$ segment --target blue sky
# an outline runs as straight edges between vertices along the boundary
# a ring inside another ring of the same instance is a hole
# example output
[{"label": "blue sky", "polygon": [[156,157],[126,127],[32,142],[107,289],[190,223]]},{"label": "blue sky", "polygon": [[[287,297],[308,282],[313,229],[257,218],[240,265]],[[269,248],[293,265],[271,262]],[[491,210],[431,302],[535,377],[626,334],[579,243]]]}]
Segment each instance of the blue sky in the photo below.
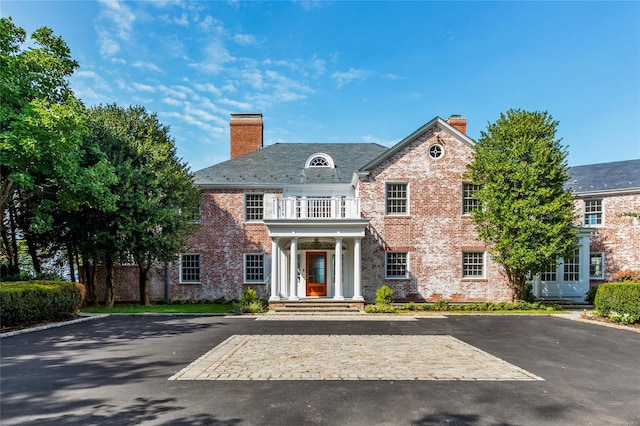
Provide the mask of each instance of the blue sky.
[{"label": "blue sky", "polygon": [[229,119],[231,113],[263,113],[265,126],[265,144],[280,142],[374,142],[390,146],[433,118],[460,114],[468,119],[467,135],[475,139],[509,107],[548,112],[559,122],[558,135],[569,148],[569,166],[640,158],[640,2],[362,2],[327,2],[159,1],[1,1],[0,15],[9,16],[29,33],[44,25],[65,39],[80,67],[70,81],[77,95],[88,106],[115,102],[122,106],[143,105],[170,127],[179,155],[195,170],[229,159]]}]

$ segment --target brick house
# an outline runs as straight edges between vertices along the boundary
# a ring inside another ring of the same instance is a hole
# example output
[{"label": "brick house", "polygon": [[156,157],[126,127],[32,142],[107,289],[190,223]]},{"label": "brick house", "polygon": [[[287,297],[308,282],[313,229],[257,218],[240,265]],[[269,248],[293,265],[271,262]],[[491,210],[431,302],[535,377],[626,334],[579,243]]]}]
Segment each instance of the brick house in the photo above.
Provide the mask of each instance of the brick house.
[{"label": "brick house", "polygon": [[[640,269],[640,221],[623,213],[640,212],[640,160],[630,160],[573,167],[569,170],[570,177],[564,186],[575,194],[575,204],[583,234],[589,233],[588,241],[583,238],[580,243],[580,252],[572,259],[561,259],[546,272],[540,275],[534,282],[534,294],[539,297],[565,298],[570,294],[573,283],[580,281],[580,277],[587,277],[591,287],[604,282],[614,281],[614,274],[620,270],[631,269],[636,270]],[[590,248],[583,251],[583,245]]]},{"label": "brick house", "polygon": [[[511,293],[500,265],[494,263],[482,243],[477,240],[469,212],[478,205],[472,197],[473,187],[461,179],[471,159],[475,142],[466,135],[466,119],[455,115],[446,120],[436,117],[390,148],[375,144],[290,143],[264,146],[262,114],[232,114],[230,125],[231,160],[195,172],[195,182],[203,191],[199,220],[201,226],[189,241],[189,250],[168,267],[166,287],[172,300],[239,298],[244,288],[251,287],[274,304],[284,300],[316,299],[374,301],[376,289],[385,283],[393,289],[396,301],[498,301],[511,300]],[[573,180],[566,184],[577,193],[576,208],[585,211],[585,222],[579,237],[579,248],[574,257],[562,261],[533,281],[536,297],[583,300],[591,279],[608,279],[618,269],[640,267],[639,226],[629,230],[635,218],[616,216],[621,209],[640,210],[639,161],[624,162],[624,176],[607,172],[596,188],[586,188],[597,165],[572,168]]]}]

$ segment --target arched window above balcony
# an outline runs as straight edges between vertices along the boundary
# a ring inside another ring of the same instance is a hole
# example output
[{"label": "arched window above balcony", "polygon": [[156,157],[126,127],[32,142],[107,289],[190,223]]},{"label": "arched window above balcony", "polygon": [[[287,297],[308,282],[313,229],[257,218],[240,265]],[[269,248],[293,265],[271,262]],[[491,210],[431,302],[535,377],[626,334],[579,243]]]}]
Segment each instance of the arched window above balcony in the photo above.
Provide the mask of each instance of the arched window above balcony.
[{"label": "arched window above balcony", "polygon": [[305,164],[305,168],[336,168],[333,160],[329,155],[322,153],[317,153],[310,156],[307,160]]}]

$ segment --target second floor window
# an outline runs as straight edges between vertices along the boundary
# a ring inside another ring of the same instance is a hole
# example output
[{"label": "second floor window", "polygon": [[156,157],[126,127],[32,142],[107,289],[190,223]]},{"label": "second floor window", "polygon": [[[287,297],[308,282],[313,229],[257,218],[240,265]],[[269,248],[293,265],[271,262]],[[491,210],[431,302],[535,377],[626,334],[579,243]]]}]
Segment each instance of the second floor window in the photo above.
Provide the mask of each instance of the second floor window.
[{"label": "second floor window", "polygon": [[388,183],[386,186],[386,215],[404,215],[408,213],[407,203],[408,199],[407,183]]},{"label": "second floor window", "polygon": [[245,194],[245,221],[258,221],[264,219],[264,209],[263,194],[255,194],[251,193],[249,194]]},{"label": "second floor window", "polygon": [[479,208],[479,201],[476,199],[474,197],[475,192],[479,190],[481,186],[468,183],[463,183],[462,204],[462,210],[463,214],[469,214],[475,210]]},{"label": "second floor window", "polygon": [[584,225],[587,226],[602,225],[602,199],[593,199],[591,200],[584,200]]}]

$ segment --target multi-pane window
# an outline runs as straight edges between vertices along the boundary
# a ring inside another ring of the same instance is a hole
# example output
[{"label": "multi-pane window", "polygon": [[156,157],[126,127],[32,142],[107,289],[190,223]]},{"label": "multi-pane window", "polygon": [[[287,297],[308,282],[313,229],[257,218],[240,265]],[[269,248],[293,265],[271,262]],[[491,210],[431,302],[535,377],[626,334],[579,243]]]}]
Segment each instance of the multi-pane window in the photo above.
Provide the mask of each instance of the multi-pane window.
[{"label": "multi-pane window", "polygon": [[408,270],[408,252],[386,252],[385,267],[385,274],[386,278],[407,278]]},{"label": "multi-pane window", "polygon": [[386,186],[386,214],[394,215],[395,214],[408,214],[407,204],[408,198],[407,183],[388,183]]},{"label": "multi-pane window", "polygon": [[250,193],[245,195],[245,221],[254,221],[263,220],[264,216],[264,199],[263,194],[256,194]]},{"label": "multi-pane window", "polygon": [[557,265],[554,261],[552,264],[548,265],[546,269],[542,272],[541,271],[540,277],[541,281],[546,282],[555,282],[557,278]]},{"label": "multi-pane window", "polygon": [[309,167],[330,167],[330,165],[327,159],[321,156],[317,156],[319,157],[314,157],[309,163]]},{"label": "multi-pane window", "polygon": [[564,263],[564,281],[574,282],[579,280],[579,250],[575,250],[574,254],[572,256],[565,258]]},{"label": "multi-pane window", "polygon": [[484,252],[462,252],[462,272],[463,278],[480,278],[484,277],[484,262],[485,256]]},{"label": "multi-pane window", "polygon": [[250,283],[264,283],[265,279],[264,266],[265,261],[264,254],[260,253],[261,254],[245,254],[245,265],[244,270],[245,282]]},{"label": "multi-pane window", "polygon": [[198,210],[191,212],[188,215],[188,219],[191,223],[198,224],[201,222],[201,213],[199,209]]},{"label": "multi-pane window", "polygon": [[604,278],[604,253],[590,253],[590,277],[595,278]]},{"label": "multi-pane window", "polygon": [[462,202],[462,208],[463,214],[468,214],[479,208],[479,201],[474,198],[474,193],[480,189],[480,186],[468,183],[463,183]]},{"label": "multi-pane window", "polygon": [[599,225],[602,224],[602,199],[593,199],[591,200],[584,200],[584,222],[585,226]]},{"label": "multi-pane window", "polygon": [[200,277],[201,261],[200,254],[182,254],[180,258],[180,283],[200,283]]}]

